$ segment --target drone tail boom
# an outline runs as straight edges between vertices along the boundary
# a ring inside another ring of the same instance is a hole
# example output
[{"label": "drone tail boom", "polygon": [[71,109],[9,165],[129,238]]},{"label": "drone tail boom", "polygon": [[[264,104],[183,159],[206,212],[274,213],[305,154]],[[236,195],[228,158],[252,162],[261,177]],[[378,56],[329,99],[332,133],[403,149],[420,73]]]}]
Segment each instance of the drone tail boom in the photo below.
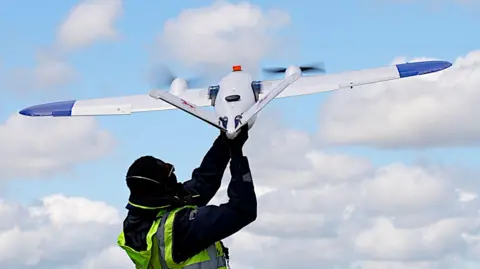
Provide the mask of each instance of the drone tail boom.
[{"label": "drone tail boom", "polygon": [[254,104],[247,110],[241,115],[241,121],[235,128],[235,130],[229,132],[235,133],[246,124],[250,121],[249,120],[259,113],[263,109],[274,99],[286,89],[291,85],[296,82],[301,75],[300,73],[294,73],[288,76],[278,84],[275,88],[270,91],[261,99]]}]

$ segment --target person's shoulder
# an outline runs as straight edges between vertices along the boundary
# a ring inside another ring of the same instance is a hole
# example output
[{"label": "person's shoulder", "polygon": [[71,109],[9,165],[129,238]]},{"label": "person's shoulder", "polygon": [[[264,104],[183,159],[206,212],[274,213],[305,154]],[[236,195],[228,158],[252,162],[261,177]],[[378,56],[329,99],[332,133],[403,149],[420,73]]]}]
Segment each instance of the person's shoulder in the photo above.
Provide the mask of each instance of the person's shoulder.
[{"label": "person's shoulder", "polygon": [[188,218],[186,219],[192,220],[194,219],[196,214],[198,211],[198,207],[185,207],[178,209],[175,214],[175,219],[183,219]]},{"label": "person's shoulder", "polygon": [[177,230],[189,230],[193,220],[195,220],[198,211],[198,207],[183,207],[185,208],[181,208],[176,211],[173,221],[174,229]]}]

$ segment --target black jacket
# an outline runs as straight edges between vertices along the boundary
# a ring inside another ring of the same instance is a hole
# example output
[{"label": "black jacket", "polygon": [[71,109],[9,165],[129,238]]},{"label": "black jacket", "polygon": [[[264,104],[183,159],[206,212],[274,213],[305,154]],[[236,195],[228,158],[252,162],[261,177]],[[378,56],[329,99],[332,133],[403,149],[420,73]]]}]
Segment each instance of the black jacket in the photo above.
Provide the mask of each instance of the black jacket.
[{"label": "black jacket", "polygon": [[[228,146],[221,139],[217,139],[207,153],[199,167],[194,170],[191,179],[182,184],[189,192],[200,195],[193,201],[198,207],[192,214],[192,209],[187,208],[178,212],[175,218],[173,226],[173,258],[175,262],[180,262],[196,254],[215,242],[228,237],[232,235],[255,220],[257,215],[257,202],[249,166],[248,159],[244,156],[234,156],[230,159]],[[146,248],[145,237],[153,219],[142,215],[130,210],[124,222],[124,231],[127,244],[138,251]],[[228,202],[219,206],[207,205],[221,186],[221,181],[229,161],[232,178],[229,184],[227,192],[229,198]]]}]

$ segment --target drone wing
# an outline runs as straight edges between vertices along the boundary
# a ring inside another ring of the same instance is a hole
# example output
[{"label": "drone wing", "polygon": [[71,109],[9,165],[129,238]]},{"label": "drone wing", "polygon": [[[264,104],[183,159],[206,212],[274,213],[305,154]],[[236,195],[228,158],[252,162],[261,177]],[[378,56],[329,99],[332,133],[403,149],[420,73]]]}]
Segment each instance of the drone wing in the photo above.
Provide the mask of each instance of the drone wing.
[{"label": "drone wing", "polygon": [[[400,64],[390,66],[352,71],[333,74],[321,75],[303,76],[276,97],[280,98],[311,94],[348,88],[369,84],[421,75],[437,72],[449,68],[452,64],[447,61],[424,61],[422,62],[416,62]],[[262,81],[262,95],[266,95],[284,80],[278,80],[268,80]]]},{"label": "drone wing", "polygon": [[[151,97],[149,94],[143,94],[139,95],[135,95],[105,98],[78,100],[74,100],[46,103],[25,108],[18,113],[27,116],[59,117],[82,116],[120,115],[128,115],[132,113],[175,109],[178,108],[165,102],[160,102]],[[199,107],[210,106],[210,101],[207,95],[207,89],[189,89],[177,96]]]}]

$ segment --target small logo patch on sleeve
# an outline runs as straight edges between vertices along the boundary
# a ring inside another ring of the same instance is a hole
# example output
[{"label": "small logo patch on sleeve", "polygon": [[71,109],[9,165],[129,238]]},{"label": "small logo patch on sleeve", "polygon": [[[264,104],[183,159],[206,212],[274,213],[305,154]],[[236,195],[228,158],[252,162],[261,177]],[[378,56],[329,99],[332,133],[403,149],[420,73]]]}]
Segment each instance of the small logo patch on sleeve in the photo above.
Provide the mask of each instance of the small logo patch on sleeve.
[{"label": "small logo patch on sleeve", "polygon": [[245,182],[252,182],[252,177],[250,172],[248,173],[247,173],[242,176],[242,180]]},{"label": "small logo patch on sleeve", "polygon": [[196,218],[197,214],[197,209],[191,211],[189,216],[189,220],[194,220]]}]

